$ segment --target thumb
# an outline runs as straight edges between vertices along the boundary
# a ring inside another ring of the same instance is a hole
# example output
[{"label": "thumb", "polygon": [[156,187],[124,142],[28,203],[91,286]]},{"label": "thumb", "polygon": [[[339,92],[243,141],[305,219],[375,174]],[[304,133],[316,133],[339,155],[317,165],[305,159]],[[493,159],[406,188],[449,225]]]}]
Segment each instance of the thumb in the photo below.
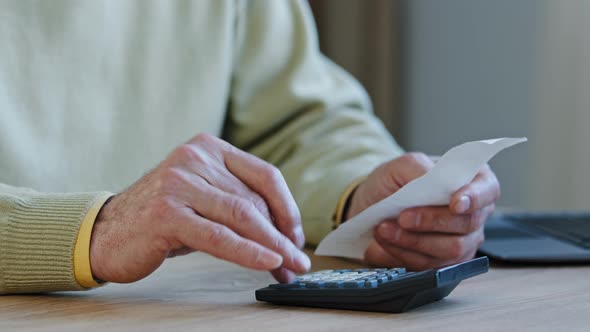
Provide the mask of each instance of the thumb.
[{"label": "thumb", "polygon": [[406,184],[423,175],[433,168],[434,164],[433,160],[423,153],[417,152],[410,152],[412,153],[407,153],[400,157],[393,160],[387,164],[386,168],[392,183],[400,188],[406,185]]}]

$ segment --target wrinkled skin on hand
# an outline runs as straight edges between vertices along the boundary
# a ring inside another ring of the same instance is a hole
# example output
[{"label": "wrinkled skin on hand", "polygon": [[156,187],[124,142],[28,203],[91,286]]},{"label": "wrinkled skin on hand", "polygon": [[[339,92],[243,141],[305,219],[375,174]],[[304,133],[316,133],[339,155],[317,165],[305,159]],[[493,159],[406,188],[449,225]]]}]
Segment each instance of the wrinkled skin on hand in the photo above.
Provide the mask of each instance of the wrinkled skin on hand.
[{"label": "wrinkled skin on hand", "polygon": [[[497,178],[487,164],[469,184],[461,188],[452,195],[449,206],[430,206],[413,208],[402,211],[397,219],[382,221],[375,229],[375,238],[365,253],[365,259],[369,264],[388,267],[403,266],[413,270],[420,270],[462,262],[473,257],[484,239],[483,226],[489,215],[493,213],[496,201],[500,194],[500,188]],[[423,175],[435,165],[433,159],[421,153],[409,153],[383,164],[374,170],[363,183],[359,185],[350,199],[346,219],[351,218],[373,204],[394,193],[411,181]]]},{"label": "wrinkled skin on hand", "polygon": [[186,254],[195,251],[201,251],[248,268],[260,270],[271,270],[276,279],[285,283],[294,277],[294,272],[303,273],[310,269],[310,260],[300,249],[304,243],[300,213],[283,177],[278,169],[256,157],[244,152],[217,138],[206,134],[200,134],[185,144],[178,147],[159,165],[123,192],[116,195],[103,206],[94,225],[91,241],[90,254],[92,272],[95,278],[107,281],[125,283],[141,280],[158,268],[167,257]]}]

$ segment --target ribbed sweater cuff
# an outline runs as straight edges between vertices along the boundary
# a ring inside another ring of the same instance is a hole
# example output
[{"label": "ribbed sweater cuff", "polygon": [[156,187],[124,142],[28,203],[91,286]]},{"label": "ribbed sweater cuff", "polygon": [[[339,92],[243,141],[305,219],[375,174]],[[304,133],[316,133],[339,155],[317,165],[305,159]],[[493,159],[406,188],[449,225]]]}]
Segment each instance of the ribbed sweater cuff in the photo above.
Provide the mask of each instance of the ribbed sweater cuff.
[{"label": "ribbed sweater cuff", "polygon": [[4,283],[0,288],[9,293],[21,293],[44,292],[84,289],[76,282],[74,270],[74,249],[80,225],[86,213],[96,200],[105,196],[104,192],[92,193],[60,194],[32,194],[25,198],[21,197],[15,200],[12,211],[7,216],[6,225],[0,234],[0,282]]}]

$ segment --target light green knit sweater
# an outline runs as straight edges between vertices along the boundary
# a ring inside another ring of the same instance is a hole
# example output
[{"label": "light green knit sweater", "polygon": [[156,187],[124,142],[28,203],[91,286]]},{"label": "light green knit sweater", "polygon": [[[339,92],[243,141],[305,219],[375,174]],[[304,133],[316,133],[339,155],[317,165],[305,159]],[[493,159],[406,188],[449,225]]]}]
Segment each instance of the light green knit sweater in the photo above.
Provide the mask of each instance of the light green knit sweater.
[{"label": "light green knit sweater", "polygon": [[311,15],[305,2],[276,0],[260,1],[203,0],[199,1],[89,0],[55,0],[51,1],[9,0],[0,3],[0,184],[0,293],[10,293],[80,289],[74,278],[72,256],[79,225],[91,203],[104,191],[121,191],[164,158],[174,147],[200,132],[209,132],[221,136],[238,147],[260,156],[280,167],[301,210],[308,242],[316,243],[329,232],[332,214],[340,193],[354,179],[369,172],[381,162],[399,155],[400,149],[371,113],[369,99],[355,80],[320,54]]}]

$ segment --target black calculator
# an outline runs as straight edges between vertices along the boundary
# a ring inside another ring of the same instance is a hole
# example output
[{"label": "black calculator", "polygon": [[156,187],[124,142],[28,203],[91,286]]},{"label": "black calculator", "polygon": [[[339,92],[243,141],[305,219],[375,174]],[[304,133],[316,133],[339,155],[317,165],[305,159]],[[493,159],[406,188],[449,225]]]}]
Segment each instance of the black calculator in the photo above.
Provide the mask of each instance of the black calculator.
[{"label": "black calculator", "polygon": [[399,313],[446,297],[463,280],[487,272],[489,267],[488,257],[480,257],[459,264],[417,272],[409,272],[402,268],[341,269],[335,270],[325,270],[314,272],[297,277],[291,284],[272,284],[256,291],[256,299],[274,304],[383,312]]}]

